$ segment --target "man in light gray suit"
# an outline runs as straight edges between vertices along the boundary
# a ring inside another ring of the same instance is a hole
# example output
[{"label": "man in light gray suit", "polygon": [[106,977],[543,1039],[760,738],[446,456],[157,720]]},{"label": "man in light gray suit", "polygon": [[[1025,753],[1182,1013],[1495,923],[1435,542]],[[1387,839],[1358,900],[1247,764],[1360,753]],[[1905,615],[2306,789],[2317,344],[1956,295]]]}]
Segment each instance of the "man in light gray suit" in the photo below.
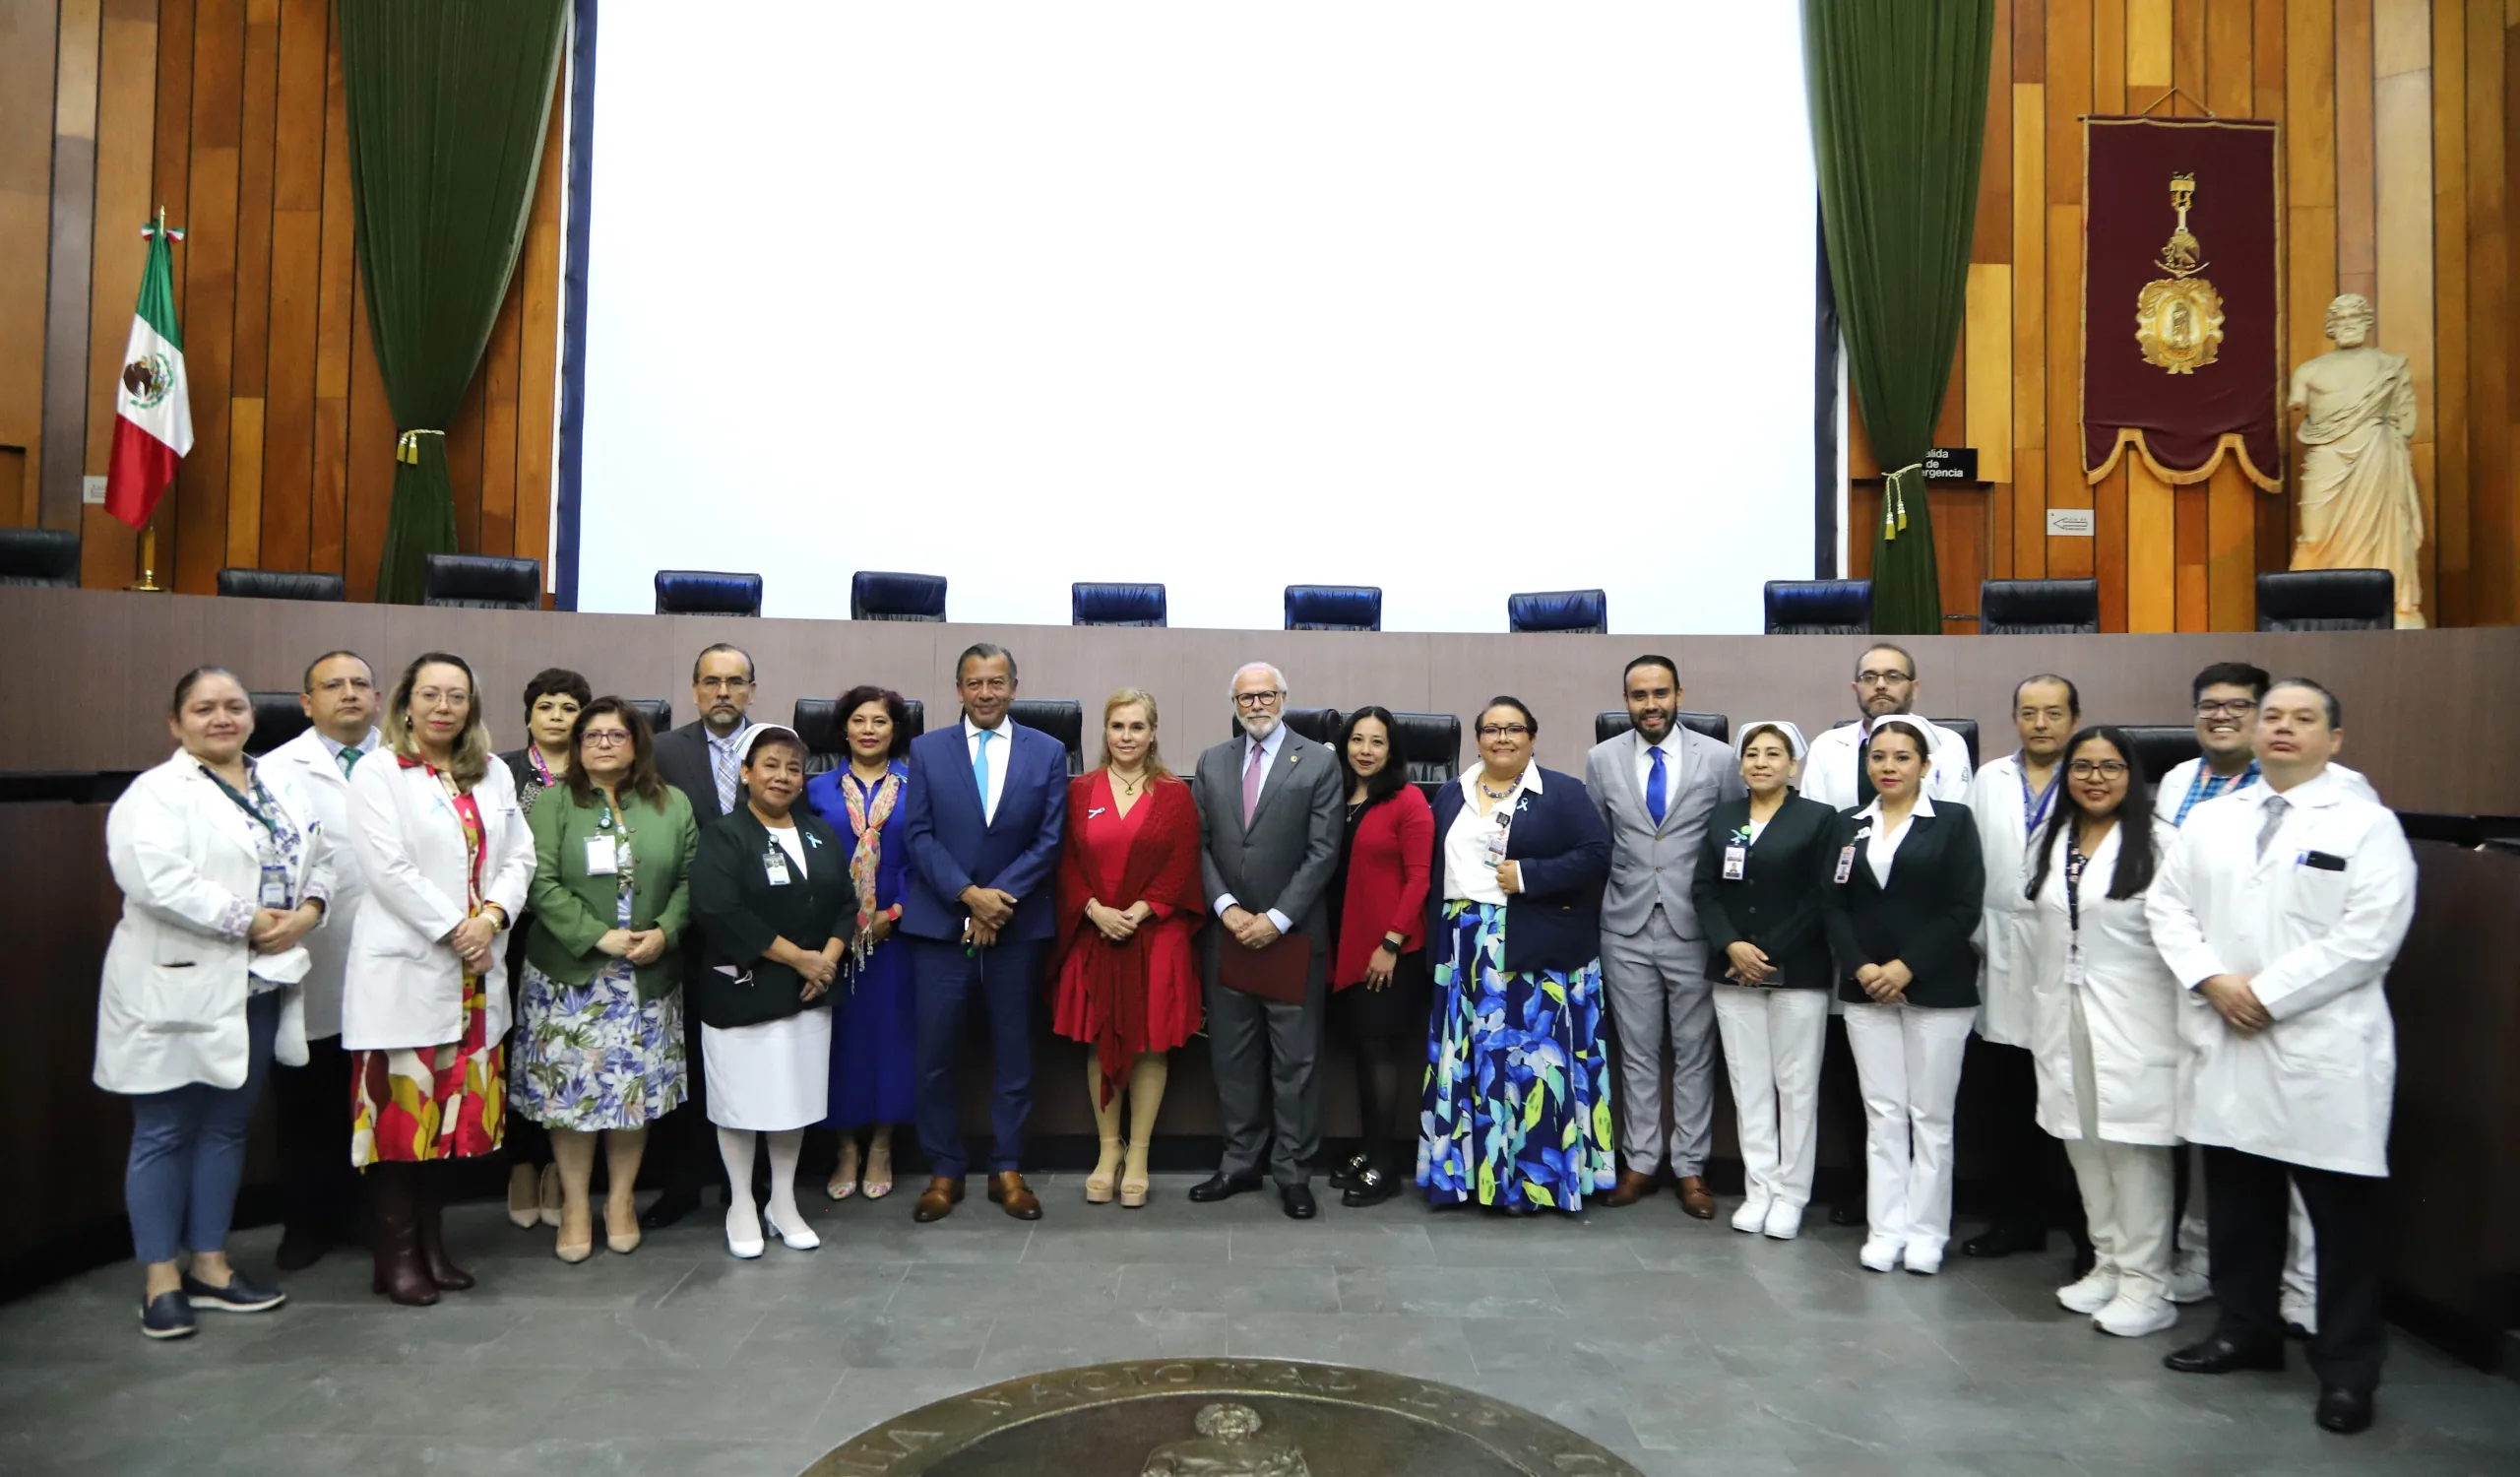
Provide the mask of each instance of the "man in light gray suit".
[{"label": "man in light gray suit", "polygon": [[1586,784],[1613,839],[1612,867],[1602,903],[1602,962],[1610,1010],[1620,1046],[1621,1174],[1606,1202],[1626,1206],[1653,1192],[1667,1156],[1663,1130],[1667,1081],[1673,1126],[1668,1157],[1687,1215],[1711,1220],[1716,1205],[1702,1179],[1711,1139],[1716,1026],[1704,939],[1690,891],[1710,813],[1721,802],[1747,794],[1728,745],[1678,725],[1682,692],[1672,659],[1647,654],[1630,661],[1621,679],[1632,730],[1595,746],[1588,756]]},{"label": "man in light gray suit", "polygon": [[[1218,1173],[1189,1191],[1190,1199],[1207,1203],[1261,1187],[1261,1150],[1275,1128],[1269,1163],[1287,1215],[1301,1220],[1317,1215],[1306,1164],[1318,1148],[1319,1097],[1315,1073],[1331,950],[1325,900],[1342,839],[1344,794],[1341,765],[1330,749],[1283,727],[1287,682],[1278,668],[1254,662],[1236,672],[1230,688],[1243,735],[1202,752],[1192,782],[1201,823],[1203,884],[1221,926],[1203,932],[1207,1023],[1223,1120],[1224,1155]],[[1290,947],[1309,945],[1309,982],[1303,1001],[1283,1003],[1224,986],[1218,966],[1224,949],[1264,949],[1289,932],[1303,935]]]}]

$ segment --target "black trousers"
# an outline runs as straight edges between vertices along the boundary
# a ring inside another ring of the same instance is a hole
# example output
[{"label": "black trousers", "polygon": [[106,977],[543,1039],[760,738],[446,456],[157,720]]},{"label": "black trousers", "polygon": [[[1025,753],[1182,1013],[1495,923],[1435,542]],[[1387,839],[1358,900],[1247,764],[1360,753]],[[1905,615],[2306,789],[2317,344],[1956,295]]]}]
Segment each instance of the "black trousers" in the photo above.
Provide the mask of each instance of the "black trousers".
[{"label": "black trousers", "polygon": [[[1432,988],[1424,949],[1401,955],[1389,986],[1375,992],[1358,983],[1331,994],[1327,1018],[1331,1029],[1352,1051],[1358,1107],[1360,1150],[1387,1176],[1414,1175],[1414,1142],[1427,1057]],[[1402,1150],[1404,1127],[1409,1150]]]},{"label": "black trousers", "polygon": [[2042,1130],[2037,1122],[2037,1080],[2034,1055],[2027,1049],[1978,1039],[1971,1042],[1964,1085],[1976,1123],[1992,1148],[1993,1170],[1988,1206],[1995,1224],[2037,1234],[2061,1226],[2080,1244],[2088,1242],[2079,1193],[2060,1140]]},{"label": "black trousers", "polygon": [[285,1238],[324,1242],[355,1240],[359,1235],[363,1200],[358,1175],[349,1162],[352,1119],[350,1057],[339,1035],[308,1041],[309,1063],[302,1067],[275,1065],[270,1085],[278,1113],[281,1188]]},{"label": "black trousers", "polygon": [[2342,1174],[2293,1165],[2229,1148],[2205,1146],[2212,1283],[2218,1306],[2217,1334],[2251,1350],[2280,1345],[2286,1334],[2280,1308],[2280,1287],[2287,1252],[2288,1182],[2299,1187],[2316,1239],[2317,1329],[2308,1344],[2308,1360],[2323,1383],[2367,1394],[2377,1386],[2386,1341],[2383,1307],[2385,1179]]}]

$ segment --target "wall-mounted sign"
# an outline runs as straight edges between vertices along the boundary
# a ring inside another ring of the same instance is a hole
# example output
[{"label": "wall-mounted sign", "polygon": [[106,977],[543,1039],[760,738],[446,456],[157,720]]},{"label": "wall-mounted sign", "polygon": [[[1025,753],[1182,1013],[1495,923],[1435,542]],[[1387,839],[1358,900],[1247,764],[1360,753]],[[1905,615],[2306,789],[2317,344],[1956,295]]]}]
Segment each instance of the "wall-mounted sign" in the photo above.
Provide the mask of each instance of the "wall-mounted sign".
[{"label": "wall-mounted sign", "polygon": [[2073,537],[2090,538],[2096,536],[2096,516],[2092,509],[2057,508],[2047,510],[2047,532],[2051,537]]},{"label": "wall-mounted sign", "polygon": [[1922,460],[1922,476],[1928,482],[1935,482],[1974,483],[1979,481],[1977,449],[1968,447],[1945,448],[1938,447],[1927,450]]}]

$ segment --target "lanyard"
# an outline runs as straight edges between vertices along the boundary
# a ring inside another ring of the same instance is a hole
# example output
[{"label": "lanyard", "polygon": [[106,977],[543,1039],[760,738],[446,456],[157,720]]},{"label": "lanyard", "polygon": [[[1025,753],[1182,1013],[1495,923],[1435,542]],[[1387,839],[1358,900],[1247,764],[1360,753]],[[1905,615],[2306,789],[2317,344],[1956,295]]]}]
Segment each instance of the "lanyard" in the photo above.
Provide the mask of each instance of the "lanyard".
[{"label": "lanyard", "polygon": [[2026,766],[2019,766],[2017,771],[2022,791],[2022,803],[2026,831],[2035,834],[2039,825],[2048,817],[2062,775],[2061,763],[2051,773],[2048,782],[2043,790],[2034,795],[2030,787]]},{"label": "lanyard", "polygon": [[251,798],[238,792],[221,777],[205,765],[203,771],[225,797],[256,821],[274,838],[278,837],[279,824],[266,807],[274,802],[251,766],[248,770]]},{"label": "lanyard", "polygon": [[2067,837],[2067,854],[2064,872],[2064,878],[2070,927],[2078,936],[2079,931],[2079,888],[2087,861],[2079,846],[2078,837],[2070,831]]},{"label": "lanyard", "polygon": [[2215,799],[2227,791],[2234,793],[2249,788],[2260,776],[2258,762],[2253,757],[2244,772],[2228,780],[2200,761],[2173,824],[2182,824],[2188,811],[2201,801]]}]

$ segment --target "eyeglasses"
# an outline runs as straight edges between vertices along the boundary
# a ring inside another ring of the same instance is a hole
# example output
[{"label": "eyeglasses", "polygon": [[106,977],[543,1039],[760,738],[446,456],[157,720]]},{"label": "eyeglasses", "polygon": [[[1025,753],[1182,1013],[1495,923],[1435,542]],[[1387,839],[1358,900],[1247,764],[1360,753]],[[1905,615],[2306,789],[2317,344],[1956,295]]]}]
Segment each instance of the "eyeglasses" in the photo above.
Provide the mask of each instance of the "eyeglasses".
[{"label": "eyeglasses", "polygon": [[2115,780],[2129,775],[2130,767],[2125,762],[2114,760],[2098,761],[2076,760],[2068,765],[2069,776],[2078,780],[2100,778]]},{"label": "eyeglasses", "polygon": [[429,688],[416,690],[411,694],[413,705],[421,707],[434,707],[442,705],[461,709],[469,706],[470,694],[466,689],[451,689]]},{"label": "eyeglasses", "polygon": [[1532,731],[1528,726],[1520,724],[1507,724],[1505,725],[1482,725],[1476,730],[1477,737],[1482,739],[1528,737]]},{"label": "eyeglasses", "polygon": [[1236,706],[1245,709],[1256,710],[1276,705],[1286,695],[1283,690],[1272,689],[1263,691],[1235,694],[1233,700]]},{"label": "eyeglasses", "polygon": [[753,686],[752,678],[746,677],[721,677],[714,676],[701,679],[696,685],[705,692],[731,693]]},{"label": "eyeglasses", "polygon": [[1857,675],[1857,683],[1864,685],[1888,685],[1914,681],[1913,675],[1905,671],[1861,671]]},{"label": "eyeglasses", "polygon": [[2257,705],[2253,700],[2237,700],[2234,701],[2199,701],[2194,710],[2199,717],[2231,716],[2236,717],[2244,715],[2254,711]]},{"label": "eyeglasses", "polygon": [[374,685],[370,679],[363,677],[337,677],[317,683],[312,690],[329,694],[346,690],[363,693],[373,693]]},{"label": "eyeglasses", "polygon": [[597,747],[613,747],[631,742],[631,736],[625,731],[589,731],[582,735],[581,741],[585,745]]}]

